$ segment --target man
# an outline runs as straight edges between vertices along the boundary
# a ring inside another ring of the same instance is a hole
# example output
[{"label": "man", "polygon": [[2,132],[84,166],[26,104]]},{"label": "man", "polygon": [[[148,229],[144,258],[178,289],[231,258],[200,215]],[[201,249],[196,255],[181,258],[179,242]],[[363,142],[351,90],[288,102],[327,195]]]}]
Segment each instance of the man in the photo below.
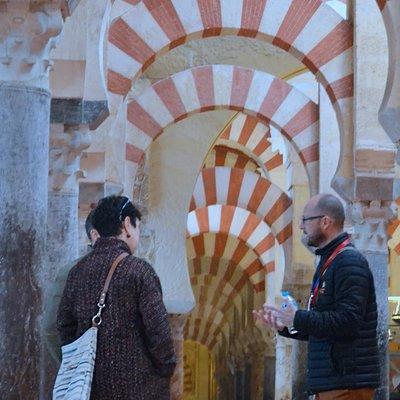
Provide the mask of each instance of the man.
[{"label": "man", "polygon": [[[306,245],[316,247],[316,253],[320,258],[313,280],[308,310],[298,310],[289,302],[285,308],[278,309],[267,305],[263,310],[254,311],[255,316],[268,326],[279,331],[279,335],[300,340],[308,340],[308,362],[307,377],[309,389],[319,400],[342,399],[372,399],[380,379],[376,329],[377,325],[377,309],[373,277],[366,260],[350,242],[348,234],[343,232],[344,217],[344,209],[339,199],[329,194],[321,194],[311,198],[305,206],[300,228],[303,232],[303,241]],[[297,332],[292,334],[288,331]]]},{"label": "man", "polygon": [[[61,361],[61,354],[58,331],[56,325],[57,312],[65,284],[70,270],[83,257],[81,257],[63,266],[59,269],[54,283],[51,289],[51,292],[46,302],[43,320],[43,331],[45,343],[48,350],[57,365],[59,365]],[[96,229],[93,227],[92,218],[94,211],[93,209],[87,217],[85,223],[85,229],[90,242],[89,247],[92,247],[100,236]]]}]

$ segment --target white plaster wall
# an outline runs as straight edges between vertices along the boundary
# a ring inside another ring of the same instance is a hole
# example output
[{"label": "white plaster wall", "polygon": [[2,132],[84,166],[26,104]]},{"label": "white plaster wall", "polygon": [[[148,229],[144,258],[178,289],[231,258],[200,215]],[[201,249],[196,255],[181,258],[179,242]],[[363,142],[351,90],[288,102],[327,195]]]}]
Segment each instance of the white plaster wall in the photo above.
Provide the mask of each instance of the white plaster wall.
[{"label": "white plaster wall", "polygon": [[340,153],[340,133],[335,111],[325,90],[320,84],[319,86],[320,108],[320,163],[319,186],[320,193],[330,193],[336,195],[338,195],[335,190],[331,186],[331,182],[335,174],[338,165]]},{"label": "white plaster wall", "polygon": [[378,112],[380,108],[385,91],[388,66],[388,53],[387,38],[383,20],[376,4],[375,0],[354,0],[354,18],[355,40],[356,41],[354,66],[355,70],[355,108],[354,112],[355,138],[356,148],[362,147],[379,149],[380,148],[394,148],[393,144],[380,124],[378,120]]},{"label": "white plaster wall", "polygon": [[148,222],[147,227],[155,232],[155,262],[154,267],[160,278],[163,289],[165,303],[169,313],[187,313],[194,307],[195,302],[189,280],[186,254],[185,239],[188,209],[196,180],[206,155],[223,128],[232,116],[234,112],[226,111],[216,111],[193,116],[169,127],[151,146],[148,159],[149,167],[149,190],[150,198]]}]

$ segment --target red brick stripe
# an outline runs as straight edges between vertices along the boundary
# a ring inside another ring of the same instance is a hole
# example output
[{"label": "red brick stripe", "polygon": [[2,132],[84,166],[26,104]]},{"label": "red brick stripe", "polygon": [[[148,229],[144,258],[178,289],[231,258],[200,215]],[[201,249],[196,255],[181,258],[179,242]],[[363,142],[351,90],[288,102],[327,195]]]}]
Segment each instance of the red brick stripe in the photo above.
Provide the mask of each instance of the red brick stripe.
[{"label": "red brick stripe", "polygon": [[309,21],[321,4],[321,0],[293,0],[275,38],[271,43],[287,51],[288,51],[294,41]]},{"label": "red brick stripe", "polygon": [[125,96],[129,91],[132,85],[132,80],[112,70],[108,70],[107,73],[107,86],[109,91],[113,93]]},{"label": "red brick stripe", "polygon": [[276,154],[276,155],[266,162],[264,165],[268,171],[270,171],[278,167],[283,164],[283,156],[280,154]]},{"label": "red brick stripe", "polygon": [[256,117],[246,116],[245,122],[243,126],[242,130],[238,139],[238,143],[243,144],[245,147],[250,137],[253,132],[259,121]]},{"label": "red brick stripe", "polygon": [[246,102],[251,83],[254,75],[254,70],[238,67],[234,67],[233,72],[233,78],[231,91],[230,104],[229,108],[238,111],[242,111]]},{"label": "red brick stripe", "polygon": [[193,76],[198,96],[199,101],[201,106],[201,111],[204,111],[215,108],[214,86],[213,79],[213,68],[210,66],[201,67],[195,68],[192,71]]},{"label": "red brick stripe", "polygon": [[155,53],[131,27],[121,18],[113,23],[109,31],[109,41],[125,53],[142,65],[146,63],[146,61],[155,55]]},{"label": "red brick stripe", "polygon": [[164,129],[153,119],[151,115],[146,112],[134,99],[127,106],[127,120],[140,129],[154,140],[162,131]]},{"label": "red brick stripe", "polygon": [[186,35],[186,32],[172,3],[171,0],[142,0],[158,24],[170,40],[174,41],[178,40]]},{"label": "red brick stripe", "polygon": [[304,164],[310,163],[315,161],[319,161],[319,142],[318,142],[302,150],[299,155],[301,159]]},{"label": "red brick stripe", "polygon": [[301,110],[296,113],[296,115],[281,129],[292,139],[298,134],[314,123],[319,120],[319,113],[318,106],[310,100]]},{"label": "red brick stripe", "polygon": [[169,111],[175,120],[187,115],[185,107],[181,99],[178,91],[172,78],[169,77],[158,82],[153,85],[154,89]]},{"label": "red brick stripe", "polygon": [[352,97],[354,89],[354,76],[355,75],[351,74],[347,76],[339,79],[335,81],[326,87],[327,93],[333,103],[335,103],[338,99]]},{"label": "red brick stripe", "polygon": [[141,160],[144,154],[144,151],[131,144],[127,143],[126,144],[126,160],[133,162],[138,164]]},{"label": "red brick stripe", "polygon": [[206,200],[206,205],[212,205],[217,203],[215,173],[213,169],[203,169],[202,172],[203,181]]},{"label": "red brick stripe", "polygon": [[244,171],[239,169],[232,169],[231,172],[230,176],[228,194],[227,199],[227,203],[232,206],[232,205],[237,206],[238,199],[239,195],[241,189],[244,176]]},{"label": "red brick stripe", "polygon": [[266,0],[243,0],[242,16],[241,21],[241,28],[238,35],[242,36],[255,38],[258,32],[261,21],[263,14],[265,8]]},{"label": "red brick stripe", "polygon": [[278,78],[275,78],[272,83],[265,98],[264,99],[257,116],[262,115],[270,120],[290,92],[292,88],[284,81]]},{"label": "red brick stripe", "polygon": [[303,60],[303,63],[315,74],[324,65],[351,47],[353,43],[353,29],[349,22],[346,20],[341,22],[324,38],[307,54]]},{"label": "red brick stripe", "polygon": [[198,6],[201,16],[204,28],[203,37],[219,36],[221,32],[222,26],[222,21],[220,1],[218,0],[198,0]]}]

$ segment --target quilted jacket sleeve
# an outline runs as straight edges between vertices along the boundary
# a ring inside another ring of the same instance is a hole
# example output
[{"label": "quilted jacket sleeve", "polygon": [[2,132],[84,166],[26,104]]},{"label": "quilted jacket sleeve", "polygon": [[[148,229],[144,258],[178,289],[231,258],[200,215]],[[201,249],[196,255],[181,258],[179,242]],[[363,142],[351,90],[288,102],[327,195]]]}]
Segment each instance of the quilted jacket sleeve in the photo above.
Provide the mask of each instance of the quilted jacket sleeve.
[{"label": "quilted jacket sleeve", "polygon": [[334,306],[332,310],[322,311],[315,309],[310,311],[302,310],[297,310],[294,321],[294,328],[304,334],[322,338],[330,337],[341,338],[349,338],[356,336],[364,317],[371,287],[373,284],[373,278],[366,261],[357,251],[351,255],[341,256],[335,267],[333,278],[334,282]]},{"label": "quilted jacket sleeve", "polygon": [[141,287],[139,299],[139,310],[142,317],[147,346],[153,363],[159,374],[164,377],[171,377],[174,371],[176,364],[176,358],[166,310],[163,302],[162,295],[161,285],[158,277],[150,265],[141,279]]}]

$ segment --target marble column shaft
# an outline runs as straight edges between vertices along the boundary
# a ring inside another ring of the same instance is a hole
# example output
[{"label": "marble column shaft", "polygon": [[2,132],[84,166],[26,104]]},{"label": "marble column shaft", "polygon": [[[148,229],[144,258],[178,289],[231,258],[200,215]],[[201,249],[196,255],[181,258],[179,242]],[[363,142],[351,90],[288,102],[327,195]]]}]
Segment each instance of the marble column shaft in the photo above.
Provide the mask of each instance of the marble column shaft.
[{"label": "marble column shaft", "polygon": [[2,154],[0,158],[0,217],[2,222],[0,232],[0,399],[11,399],[38,400],[40,344],[38,321],[42,306],[41,283],[41,269],[46,262],[45,255],[47,199],[48,154],[50,93],[44,89],[25,86],[17,83],[0,82],[0,148]]}]

